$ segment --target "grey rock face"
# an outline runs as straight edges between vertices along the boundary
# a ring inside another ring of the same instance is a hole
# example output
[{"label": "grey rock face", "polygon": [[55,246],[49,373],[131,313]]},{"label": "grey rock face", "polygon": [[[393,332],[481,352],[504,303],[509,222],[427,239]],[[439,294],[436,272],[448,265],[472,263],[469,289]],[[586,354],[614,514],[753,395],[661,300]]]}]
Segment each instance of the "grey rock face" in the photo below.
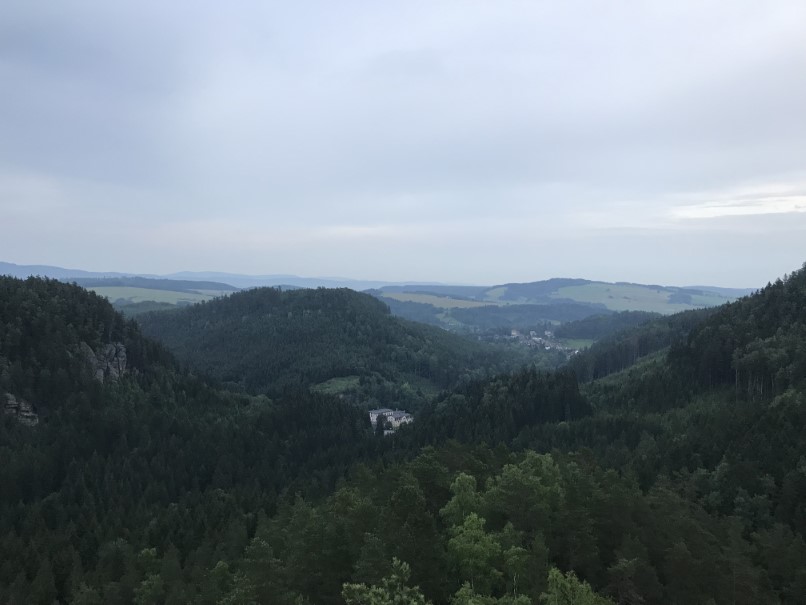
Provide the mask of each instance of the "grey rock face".
[{"label": "grey rock face", "polygon": [[86,343],[82,342],[80,346],[80,350],[92,369],[96,379],[103,383],[106,380],[118,380],[127,370],[127,356],[125,346],[121,343],[111,343],[103,346],[96,352],[90,347]]},{"label": "grey rock face", "polygon": [[18,399],[10,393],[6,393],[0,400],[3,404],[3,410],[6,415],[13,416],[20,423],[29,426],[34,426],[38,424],[39,418],[32,405],[23,399]]}]

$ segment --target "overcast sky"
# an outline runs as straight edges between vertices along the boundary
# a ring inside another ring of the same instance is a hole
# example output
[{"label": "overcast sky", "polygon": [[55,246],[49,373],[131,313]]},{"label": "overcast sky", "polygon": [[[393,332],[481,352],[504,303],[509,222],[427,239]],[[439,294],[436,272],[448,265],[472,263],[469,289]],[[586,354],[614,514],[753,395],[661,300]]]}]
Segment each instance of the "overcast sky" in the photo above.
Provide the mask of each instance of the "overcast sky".
[{"label": "overcast sky", "polygon": [[497,283],[565,276],[684,285],[758,286],[806,262],[806,1],[604,0],[309,2],[67,2],[3,0],[0,15],[0,260],[98,270],[158,273],[194,270],[462,283]]}]

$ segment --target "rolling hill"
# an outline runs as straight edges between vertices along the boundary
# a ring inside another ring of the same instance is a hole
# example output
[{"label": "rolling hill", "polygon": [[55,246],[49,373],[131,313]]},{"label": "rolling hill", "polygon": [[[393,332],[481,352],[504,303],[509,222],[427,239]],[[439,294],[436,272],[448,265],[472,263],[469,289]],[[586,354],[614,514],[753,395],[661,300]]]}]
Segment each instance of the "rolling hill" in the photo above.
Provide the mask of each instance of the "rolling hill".
[{"label": "rolling hill", "polygon": [[370,292],[389,305],[393,312],[403,317],[443,327],[458,332],[482,333],[486,331],[517,329],[542,331],[565,322],[579,320],[589,317],[636,311],[666,315],[688,310],[718,306],[750,294],[752,289],[735,289],[700,286],[687,288],[626,283],[610,283],[578,279],[557,278],[533,283],[512,283],[489,287],[463,287],[416,285],[404,286],[387,286]]},{"label": "rolling hill", "polygon": [[[726,306],[661,317],[621,314],[625,332],[606,334],[613,324],[597,320],[565,324],[577,334],[603,333],[599,344],[556,373],[524,369],[488,377],[482,363],[494,352],[446,333],[393,318],[377,299],[346,290],[249,291],[143,319],[175,339],[182,358],[196,349],[194,364],[258,390],[267,379],[274,398],[219,389],[180,367],[174,357],[92,292],[53,280],[0,278],[0,602],[25,604],[198,603],[203,605],[398,602],[504,605],[544,602],[566,605],[617,603],[803,604],[806,591],[806,465],[806,268]],[[336,369],[360,372],[333,378],[389,386],[397,380],[449,381],[461,368],[470,378],[423,401],[413,423],[390,437],[374,435],[360,406],[306,387]]]},{"label": "rolling hill", "polygon": [[134,276],[125,277],[95,278],[72,278],[66,280],[91,290],[106,298],[119,310],[129,317],[147,311],[191,304],[230,294],[239,290],[235,287],[221,282],[145,278]]},{"label": "rolling hill", "polygon": [[[329,492],[353,461],[375,457],[379,449],[365,413],[337,399],[319,394],[297,393],[289,398],[272,400],[219,391],[180,369],[168,351],[141,335],[136,324],[119,315],[105,299],[75,285],[52,280],[0,277],[0,561],[0,603],[33,605],[155,602],[216,604],[215,591],[202,580],[192,586],[160,579],[163,567],[204,575],[220,561],[240,553],[259,511],[273,511],[283,490],[312,494]],[[146,593],[156,579],[158,593]]]},{"label": "rolling hill", "polygon": [[235,293],[227,297],[173,311],[143,314],[137,318],[145,334],[159,340],[181,360],[197,371],[251,392],[279,393],[292,388],[313,388],[340,395],[363,404],[416,408],[430,394],[475,377],[510,368],[531,360],[524,354],[468,340],[436,328],[411,322],[392,316],[385,304],[370,296],[347,289],[303,289],[287,291],[262,288]]},{"label": "rolling hill", "polygon": [[309,288],[324,287],[346,287],[357,290],[382,287],[394,282],[379,280],[361,280],[344,277],[305,277],[288,274],[273,274],[253,275],[227,272],[205,271],[183,271],[161,275],[146,273],[98,272],[47,265],[21,265],[0,261],[0,275],[7,275],[24,279],[31,276],[45,277],[69,281],[79,278],[103,278],[136,277],[198,282],[221,282],[240,288],[288,286]]},{"label": "rolling hill", "polygon": [[[421,410],[414,424],[394,437],[396,447],[418,453],[411,459],[359,471],[323,502],[298,502],[277,514],[253,540],[272,556],[279,577],[293,576],[302,598],[321,603],[339,603],[338,595],[392,603],[401,593],[416,602],[509,604],[545,602],[566,605],[709,603],[717,605],[802,604],[806,593],[806,523],[804,455],[806,444],[806,272],[806,268],[744,299],[712,310],[700,310],[654,319],[602,342],[594,358],[612,357],[611,369],[577,389],[577,367],[550,374],[526,371],[473,382],[435,398]],[[257,599],[271,600],[285,585],[254,567],[246,572]],[[352,535],[361,548],[340,548],[343,535]],[[317,552],[315,562],[298,556],[298,552]],[[386,561],[392,556],[410,563],[403,567]],[[655,352],[640,356],[643,347]]]},{"label": "rolling hill", "polygon": [[389,286],[379,289],[377,295],[403,302],[413,302],[430,304],[442,308],[470,308],[488,304],[504,305],[513,304],[544,305],[562,303],[577,303],[599,309],[614,311],[642,311],[668,314],[690,309],[720,305],[751,293],[753,289],[734,289],[703,286],[691,287],[678,287],[637,284],[623,282],[613,283],[593,281],[582,279],[556,278],[539,282],[506,284],[489,287],[447,287],[420,285],[400,286]]}]

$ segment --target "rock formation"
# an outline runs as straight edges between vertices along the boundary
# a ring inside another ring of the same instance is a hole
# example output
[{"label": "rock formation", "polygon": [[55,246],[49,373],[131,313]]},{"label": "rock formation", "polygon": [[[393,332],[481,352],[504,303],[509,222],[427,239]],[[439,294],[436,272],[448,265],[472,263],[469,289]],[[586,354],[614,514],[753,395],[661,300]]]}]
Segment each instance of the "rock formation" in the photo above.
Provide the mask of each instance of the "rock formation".
[{"label": "rock formation", "polygon": [[29,426],[34,426],[38,424],[39,420],[38,414],[35,411],[33,405],[22,399],[18,399],[10,393],[7,393],[0,398],[0,400],[3,404],[3,410],[6,415],[13,416],[19,423]]},{"label": "rock formation", "polygon": [[82,342],[80,346],[81,352],[89,363],[96,379],[102,382],[106,380],[118,380],[127,370],[127,356],[125,346],[121,343],[112,343],[102,346],[96,353],[87,343]]}]

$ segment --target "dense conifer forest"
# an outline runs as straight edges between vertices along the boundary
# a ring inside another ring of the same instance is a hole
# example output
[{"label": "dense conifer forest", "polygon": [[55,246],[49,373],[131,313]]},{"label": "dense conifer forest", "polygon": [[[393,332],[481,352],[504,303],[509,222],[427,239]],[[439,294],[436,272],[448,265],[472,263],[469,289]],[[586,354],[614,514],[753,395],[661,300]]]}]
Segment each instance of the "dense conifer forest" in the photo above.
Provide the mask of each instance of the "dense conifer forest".
[{"label": "dense conifer forest", "polygon": [[[0,278],[0,569],[0,604],[333,604],[578,605],[806,603],[806,267],[748,297],[714,310],[657,318],[608,337],[555,373],[513,364],[469,343],[457,349],[453,336],[392,319],[378,301],[346,291],[248,292],[188,309],[145,317],[143,331],[162,337],[174,352],[147,338],[103,299],[78,287],[49,280]],[[440,393],[420,395],[415,422],[387,438],[374,433],[364,411],[350,399],[310,388],[348,371],[368,383],[377,373],[387,385],[426,379]],[[311,356],[311,338],[325,333],[333,359]]]},{"label": "dense conifer forest", "polygon": [[346,289],[299,289],[286,291],[270,288],[258,288],[175,311],[144,314],[137,317],[145,334],[159,340],[191,368],[228,386],[275,396],[289,389],[316,387],[369,407],[384,405],[415,409],[426,401],[428,395],[473,379],[512,369],[530,360],[529,352],[512,348],[506,349],[462,338],[443,330],[394,317],[385,304],[371,296]]}]

